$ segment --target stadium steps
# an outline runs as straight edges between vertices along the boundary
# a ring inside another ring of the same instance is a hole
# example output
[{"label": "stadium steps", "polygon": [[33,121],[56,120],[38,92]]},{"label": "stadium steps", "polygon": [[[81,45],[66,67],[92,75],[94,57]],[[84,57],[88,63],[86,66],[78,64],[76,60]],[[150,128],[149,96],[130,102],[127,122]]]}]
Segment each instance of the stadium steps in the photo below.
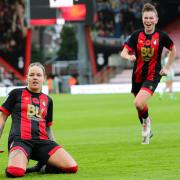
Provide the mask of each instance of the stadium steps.
[{"label": "stadium steps", "polygon": [[168,33],[173,40],[176,46],[177,54],[177,55],[180,59],[180,42],[178,36],[179,38],[180,30],[180,25],[179,27],[180,23],[180,17],[179,17],[174,21],[172,22],[163,29],[164,31]]},{"label": "stadium steps", "polygon": [[[131,81],[132,69],[126,69],[124,70],[120,73],[116,74],[114,77],[109,80],[109,83],[112,84],[120,84],[127,83],[131,83]],[[175,82],[180,82],[180,60],[177,60],[174,65],[175,74],[174,81]]]},{"label": "stadium steps", "polygon": [[114,77],[109,80],[109,83],[112,84],[129,83],[131,83],[131,81],[132,69],[126,69],[124,70],[120,73],[116,74]]}]

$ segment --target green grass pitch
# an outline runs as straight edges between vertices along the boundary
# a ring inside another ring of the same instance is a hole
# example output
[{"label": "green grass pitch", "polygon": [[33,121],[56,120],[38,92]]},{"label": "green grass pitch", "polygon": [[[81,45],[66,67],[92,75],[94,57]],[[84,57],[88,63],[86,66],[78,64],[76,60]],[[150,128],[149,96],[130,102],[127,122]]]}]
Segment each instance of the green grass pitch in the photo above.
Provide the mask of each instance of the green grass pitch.
[{"label": "green grass pitch", "polygon": [[[133,103],[133,96],[129,94],[81,95],[51,95],[54,101],[54,123],[52,127],[57,141],[60,144],[75,158],[79,166],[79,170],[77,174],[55,174],[48,175],[36,173],[28,174],[21,179],[28,179],[47,180],[45,179],[62,180],[161,180],[180,180],[180,103],[180,93],[176,93],[177,100],[173,101],[169,99],[168,95],[165,95],[164,99],[160,100],[156,94],[149,100],[149,112],[152,118],[152,128],[154,135],[149,145],[141,145],[141,128]],[[11,120],[8,119],[2,136],[0,140],[0,147],[4,149],[4,153],[0,154],[0,179],[5,179],[4,171],[7,165],[7,139]],[[30,161],[30,166],[36,162]],[[2,97],[0,102],[2,103]]]}]

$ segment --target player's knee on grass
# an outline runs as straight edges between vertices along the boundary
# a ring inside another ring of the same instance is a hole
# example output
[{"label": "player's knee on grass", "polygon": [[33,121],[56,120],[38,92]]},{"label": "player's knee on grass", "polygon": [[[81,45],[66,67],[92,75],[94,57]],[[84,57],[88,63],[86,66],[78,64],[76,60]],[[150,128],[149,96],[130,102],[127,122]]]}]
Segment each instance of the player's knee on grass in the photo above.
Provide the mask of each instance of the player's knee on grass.
[{"label": "player's knee on grass", "polygon": [[76,166],[78,165],[66,168],[60,169],[65,173],[76,173],[78,170],[78,166]]},{"label": "player's knee on grass", "polygon": [[6,176],[11,178],[20,177],[24,176],[25,174],[25,170],[21,168],[12,166],[10,166],[6,168]]},{"label": "player's knee on grass", "polygon": [[45,173],[76,173],[78,170],[78,166],[77,165],[75,166],[64,168],[58,168],[53,166],[47,165],[46,164],[45,171],[44,169]]}]

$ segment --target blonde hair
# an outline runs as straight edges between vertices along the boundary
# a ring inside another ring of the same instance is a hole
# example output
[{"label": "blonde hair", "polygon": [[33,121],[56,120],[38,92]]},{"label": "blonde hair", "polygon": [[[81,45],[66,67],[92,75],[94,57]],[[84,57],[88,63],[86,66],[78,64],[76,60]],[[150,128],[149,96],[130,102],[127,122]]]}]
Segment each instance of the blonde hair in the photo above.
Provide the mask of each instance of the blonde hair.
[{"label": "blonde hair", "polygon": [[158,18],[158,13],[154,5],[150,4],[151,3],[148,3],[144,4],[144,5],[142,9],[142,16],[144,12],[150,12],[151,11],[155,13]]},{"label": "blonde hair", "polygon": [[36,63],[31,63],[29,66],[28,71],[29,73],[29,69],[32,67],[36,66],[41,68],[43,72],[44,77],[46,77],[46,74],[44,66],[40,63],[38,62],[34,62]]}]

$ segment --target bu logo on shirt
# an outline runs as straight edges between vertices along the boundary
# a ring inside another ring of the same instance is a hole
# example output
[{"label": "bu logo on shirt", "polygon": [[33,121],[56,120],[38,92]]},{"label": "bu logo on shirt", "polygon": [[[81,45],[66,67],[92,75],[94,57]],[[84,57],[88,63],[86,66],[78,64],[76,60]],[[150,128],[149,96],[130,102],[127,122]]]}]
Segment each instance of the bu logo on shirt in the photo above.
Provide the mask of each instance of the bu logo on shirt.
[{"label": "bu logo on shirt", "polygon": [[141,55],[144,61],[149,61],[151,57],[155,56],[154,55],[154,48],[146,47],[141,47]]},{"label": "bu logo on shirt", "polygon": [[29,118],[39,118],[37,119],[41,118],[44,111],[44,109],[41,109],[37,106],[30,104],[28,104],[28,109],[27,114]]}]

